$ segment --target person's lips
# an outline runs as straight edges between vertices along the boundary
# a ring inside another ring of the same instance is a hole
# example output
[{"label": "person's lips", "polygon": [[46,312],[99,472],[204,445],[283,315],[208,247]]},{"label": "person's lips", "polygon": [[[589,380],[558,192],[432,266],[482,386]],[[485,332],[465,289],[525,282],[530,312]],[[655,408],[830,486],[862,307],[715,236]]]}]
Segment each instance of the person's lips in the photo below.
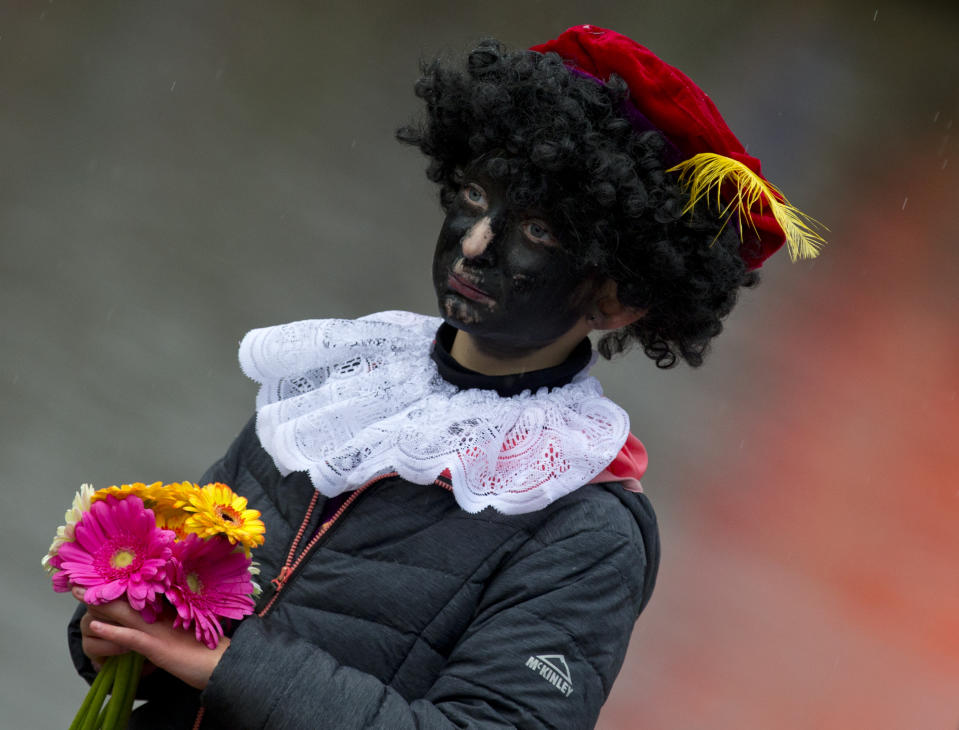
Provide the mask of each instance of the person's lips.
[{"label": "person's lips", "polygon": [[484,291],[463,276],[451,271],[448,281],[448,286],[455,291],[470,300],[489,306],[495,305],[495,300]]}]

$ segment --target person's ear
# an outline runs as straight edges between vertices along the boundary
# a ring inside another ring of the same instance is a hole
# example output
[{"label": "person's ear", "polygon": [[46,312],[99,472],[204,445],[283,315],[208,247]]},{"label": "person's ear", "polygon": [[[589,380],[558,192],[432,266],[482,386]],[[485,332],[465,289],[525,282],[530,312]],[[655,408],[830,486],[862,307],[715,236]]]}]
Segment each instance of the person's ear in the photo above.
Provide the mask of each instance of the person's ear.
[{"label": "person's ear", "polygon": [[616,282],[608,278],[600,287],[594,298],[590,312],[587,317],[587,321],[593,329],[606,330],[612,330],[624,327],[640,319],[646,313],[646,309],[637,309],[625,306],[619,301]]}]

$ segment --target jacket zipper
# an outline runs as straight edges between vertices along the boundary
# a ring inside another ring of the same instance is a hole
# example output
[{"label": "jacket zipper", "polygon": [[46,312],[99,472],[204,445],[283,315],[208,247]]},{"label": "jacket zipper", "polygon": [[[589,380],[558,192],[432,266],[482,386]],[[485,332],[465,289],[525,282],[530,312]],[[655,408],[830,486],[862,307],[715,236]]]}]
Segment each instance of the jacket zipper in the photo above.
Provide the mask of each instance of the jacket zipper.
[{"label": "jacket zipper", "polygon": [[[295,558],[297,548],[308,525],[318,499],[319,492],[315,492],[308,507],[297,533],[292,543],[285,562],[277,576],[270,581],[274,587],[275,591],[269,602],[256,614],[260,617],[265,616],[270,610],[293,573],[310,554],[317,544],[360,495],[364,491],[378,481],[399,475],[394,471],[377,476],[370,480],[354,491],[327,522],[321,525],[317,533]],[[443,479],[437,479],[432,483],[452,492],[452,485]]]},{"label": "jacket zipper", "polygon": [[315,492],[298,531],[292,543],[285,562],[276,577],[270,580],[274,587],[274,593],[268,603],[256,614],[262,618],[268,613],[277,600],[280,594],[294,573],[312,552],[321,539],[325,536],[350,506],[358,499],[360,495],[377,481],[397,476],[396,471],[377,476],[357,488],[337,510],[330,519],[325,522],[305,547],[297,554],[297,548],[305,532],[317,502],[319,493]]},{"label": "jacket zipper", "polygon": [[[281,592],[294,572],[311,553],[319,541],[328,532],[347,509],[354,503],[361,493],[378,481],[396,476],[398,472],[390,472],[373,478],[354,491],[327,522],[322,525],[316,534],[297,556],[296,550],[307,528],[318,499],[319,492],[315,491],[308,506],[306,513],[292,543],[285,562],[276,577],[270,581],[274,587],[274,593],[268,602],[256,615],[262,618],[267,614],[277,600]],[[201,706],[195,719],[193,730],[199,730],[202,723],[206,708]],[[437,478],[433,483],[452,493],[452,486],[447,481]]]}]

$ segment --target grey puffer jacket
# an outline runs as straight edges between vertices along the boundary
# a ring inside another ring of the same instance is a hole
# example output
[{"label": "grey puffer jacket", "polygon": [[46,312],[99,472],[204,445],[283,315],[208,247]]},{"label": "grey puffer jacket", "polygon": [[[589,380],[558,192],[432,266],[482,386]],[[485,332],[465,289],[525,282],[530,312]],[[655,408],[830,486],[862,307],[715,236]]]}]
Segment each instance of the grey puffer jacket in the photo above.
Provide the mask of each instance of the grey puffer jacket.
[{"label": "grey puffer jacket", "polygon": [[[232,641],[202,694],[160,671],[144,680],[142,695],[150,700],[133,714],[132,728],[191,728],[201,702],[204,709],[202,728],[357,728],[592,728],[624,658],[633,624],[652,593],[659,557],[658,530],[649,500],[615,484],[587,485],[538,512],[508,517],[488,511],[473,515],[460,510],[443,481],[425,486],[386,476],[356,491],[317,537],[324,501],[301,471],[282,477],[260,445],[251,421],[202,481],[221,481],[246,496],[267,524],[266,544],[253,555],[261,565],[264,590],[257,611],[234,628]],[[93,673],[79,646],[79,610],[70,628],[72,654],[79,670],[89,679]]]}]

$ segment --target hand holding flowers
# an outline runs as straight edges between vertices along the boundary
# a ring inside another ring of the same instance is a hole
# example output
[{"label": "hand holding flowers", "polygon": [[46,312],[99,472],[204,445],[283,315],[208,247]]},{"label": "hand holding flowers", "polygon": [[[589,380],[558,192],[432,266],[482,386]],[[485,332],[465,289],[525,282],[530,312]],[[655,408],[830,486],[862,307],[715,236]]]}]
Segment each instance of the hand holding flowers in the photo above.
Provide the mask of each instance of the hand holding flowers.
[{"label": "hand holding flowers", "polygon": [[[204,689],[214,668],[231,641],[224,637],[213,650],[195,639],[191,634],[175,626],[173,617],[161,616],[156,622],[148,623],[126,601],[117,600],[97,606],[89,606],[81,624],[84,652],[89,656],[104,659],[131,651],[141,654],[153,664],[198,689]],[[73,588],[73,595],[79,600],[83,600],[84,588]]]},{"label": "hand holding flowers", "polygon": [[[144,657],[201,690],[227,647],[222,620],[239,619],[252,613],[257,588],[251,577],[257,572],[250,559],[250,549],[263,543],[264,528],[257,511],[246,509],[246,500],[221,483],[199,486],[188,483],[146,485],[137,483],[95,491],[85,484],[77,495],[43,562],[57,591],[70,590],[90,607],[81,624],[84,652],[106,659],[71,728],[114,728],[126,725]],[[111,700],[100,709],[109,690]],[[193,636],[181,629],[192,629]]]}]

